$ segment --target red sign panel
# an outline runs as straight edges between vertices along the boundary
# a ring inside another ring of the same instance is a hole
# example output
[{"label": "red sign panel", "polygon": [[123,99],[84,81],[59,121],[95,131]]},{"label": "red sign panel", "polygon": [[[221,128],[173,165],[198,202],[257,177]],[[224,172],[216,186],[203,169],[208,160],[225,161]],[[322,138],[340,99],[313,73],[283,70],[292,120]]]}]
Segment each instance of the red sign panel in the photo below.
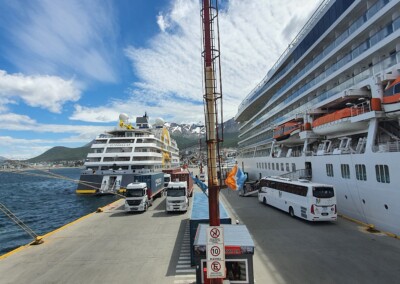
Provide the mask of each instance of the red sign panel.
[{"label": "red sign panel", "polygon": [[238,255],[242,254],[241,251],[241,247],[239,246],[225,246],[225,254],[228,255]]}]

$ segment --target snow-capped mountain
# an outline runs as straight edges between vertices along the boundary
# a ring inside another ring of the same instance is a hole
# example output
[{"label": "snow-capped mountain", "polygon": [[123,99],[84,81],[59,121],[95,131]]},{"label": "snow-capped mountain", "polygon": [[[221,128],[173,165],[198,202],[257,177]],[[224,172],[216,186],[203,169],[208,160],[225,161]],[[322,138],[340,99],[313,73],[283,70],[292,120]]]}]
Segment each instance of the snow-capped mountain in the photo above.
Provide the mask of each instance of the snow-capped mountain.
[{"label": "snow-capped mountain", "polygon": [[[180,124],[172,122],[170,123],[166,123],[165,125],[169,130],[169,132],[173,135],[193,136],[194,135],[204,135],[206,131],[206,129],[204,125],[198,123],[188,124]],[[233,118],[224,123],[224,132],[230,133],[239,131],[238,130],[238,124],[235,122]]]}]

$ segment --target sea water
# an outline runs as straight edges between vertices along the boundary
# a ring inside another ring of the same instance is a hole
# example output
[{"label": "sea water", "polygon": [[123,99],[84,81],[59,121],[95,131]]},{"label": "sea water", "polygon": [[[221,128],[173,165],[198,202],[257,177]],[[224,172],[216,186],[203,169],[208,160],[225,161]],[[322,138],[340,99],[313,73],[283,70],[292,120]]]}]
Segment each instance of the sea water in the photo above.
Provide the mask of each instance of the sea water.
[{"label": "sea water", "polygon": [[[0,172],[0,202],[15,214],[22,222],[28,226],[38,235],[43,235],[56,229],[89,213],[96,211],[97,208],[104,206],[118,199],[114,196],[95,196],[77,195],[75,192],[81,169],[76,168],[66,168],[62,169],[52,169],[49,171],[27,171],[22,173]],[[0,210],[0,255],[10,251],[33,240],[22,228],[12,221]],[[58,178],[50,178],[51,173],[62,176]]]}]

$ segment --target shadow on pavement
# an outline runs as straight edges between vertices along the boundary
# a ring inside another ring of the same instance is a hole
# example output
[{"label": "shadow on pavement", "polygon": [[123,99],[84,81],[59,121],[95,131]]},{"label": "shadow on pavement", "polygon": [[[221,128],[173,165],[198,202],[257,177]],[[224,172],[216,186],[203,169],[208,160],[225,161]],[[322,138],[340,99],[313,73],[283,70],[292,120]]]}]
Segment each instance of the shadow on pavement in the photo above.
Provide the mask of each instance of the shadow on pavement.
[{"label": "shadow on pavement", "polygon": [[166,276],[172,276],[176,275],[176,268],[179,257],[181,251],[181,247],[183,242],[184,234],[187,224],[188,226],[189,218],[182,220],[178,230],[176,239],[175,244],[173,250],[172,256],[169,263],[167,271]]}]

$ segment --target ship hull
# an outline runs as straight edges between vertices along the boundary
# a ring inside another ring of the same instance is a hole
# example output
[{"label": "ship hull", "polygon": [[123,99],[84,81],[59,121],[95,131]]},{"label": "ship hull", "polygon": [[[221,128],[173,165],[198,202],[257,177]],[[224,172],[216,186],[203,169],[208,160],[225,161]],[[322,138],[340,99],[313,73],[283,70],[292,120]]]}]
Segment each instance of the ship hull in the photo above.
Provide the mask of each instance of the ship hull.
[{"label": "ship hull", "polygon": [[[400,192],[397,187],[400,182],[400,178],[396,173],[400,171],[400,166],[398,162],[400,158],[400,153],[372,153],[345,155],[330,155],[328,160],[326,156],[308,156],[285,158],[262,157],[256,158],[238,158],[239,165],[243,165],[243,170],[248,173],[250,179],[255,180],[265,176],[275,176],[287,173],[287,171],[262,169],[257,168],[257,163],[273,163],[284,164],[289,163],[289,167],[294,163],[297,169],[302,169],[306,167],[311,167],[312,175],[312,181],[319,183],[330,184],[334,186],[337,193],[337,204],[339,213],[358,220],[367,224],[372,224],[380,230],[400,235],[400,198]],[[386,164],[390,169],[390,183],[378,183],[376,176],[376,164]],[[366,169],[367,180],[357,180],[355,177],[355,166],[360,164],[365,165]],[[341,164],[348,164],[350,169],[351,179],[345,179],[341,177]],[[326,167],[327,164],[332,164],[334,172],[334,177],[327,176]]]}]

